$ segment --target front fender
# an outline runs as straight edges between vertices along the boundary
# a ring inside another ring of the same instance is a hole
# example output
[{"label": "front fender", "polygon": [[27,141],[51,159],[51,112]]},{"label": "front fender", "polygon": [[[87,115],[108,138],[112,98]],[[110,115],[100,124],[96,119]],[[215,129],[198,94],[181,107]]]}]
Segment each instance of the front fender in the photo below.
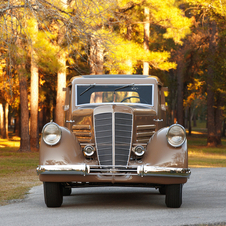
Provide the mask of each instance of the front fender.
[{"label": "front fender", "polygon": [[168,128],[162,128],[162,129],[155,133],[150,140],[147,146],[146,151],[146,152],[143,158],[143,162],[147,164],[147,165],[163,167],[184,168],[188,168],[188,156],[187,143],[187,139],[182,146],[176,148],[171,146],[172,145],[168,144],[166,135],[167,135]]},{"label": "front fender", "polygon": [[58,165],[75,164],[84,162],[85,159],[80,145],[77,139],[71,131],[64,127],[60,127],[62,131],[62,136],[60,141],[58,144],[51,146],[46,144],[41,137],[40,148],[39,164],[42,165]]}]

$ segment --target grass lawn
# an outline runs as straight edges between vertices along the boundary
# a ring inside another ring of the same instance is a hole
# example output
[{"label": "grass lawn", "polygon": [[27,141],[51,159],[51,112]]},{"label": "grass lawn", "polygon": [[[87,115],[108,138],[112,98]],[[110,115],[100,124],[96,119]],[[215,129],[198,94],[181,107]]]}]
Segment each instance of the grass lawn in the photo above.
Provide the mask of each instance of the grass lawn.
[{"label": "grass lawn", "polygon": [[[18,152],[19,146],[19,137],[12,137],[8,140],[4,139],[0,139],[0,181],[1,179],[0,188],[0,205],[5,205],[11,200],[18,199],[22,199],[26,194],[30,188],[36,185],[41,185],[41,184],[36,173],[36,168],[38,164],[39,160],[39,152]],[[206,129],[201,128],[197,127],[195,132],[193,132],[191,136],[187,136],[188,140],[189,167],[226,167],[226,138],[222,138],[222,147],[214,148],[206,147]]]},{"label": "grass lawn", "polygon": [[22,152],[18,152],[19,146],[19,139],[16,137],[12,137],[10,140],[0,139],[0,182],[1,180],[0,187],[0,205],[6,204],[11,200],[18,199],[22,199],[26,194],[30,188],[36,185],[41,184],[38,179],[36,172],[36,168],[38,164],[39,158],[39,152],[32,152],[28,153]]},{"label": "grass lawn", "polygon": [[192,136],[187,136],[188,142],[188,151],[189,167],[226,167],[226,137],[222,138],[222,146],[217,148],[213,147],[208,147],[206,146],[207,142],[207,136],[206,129],[201,128],[201,129],[197,128],[197,131],[192,132]]}]

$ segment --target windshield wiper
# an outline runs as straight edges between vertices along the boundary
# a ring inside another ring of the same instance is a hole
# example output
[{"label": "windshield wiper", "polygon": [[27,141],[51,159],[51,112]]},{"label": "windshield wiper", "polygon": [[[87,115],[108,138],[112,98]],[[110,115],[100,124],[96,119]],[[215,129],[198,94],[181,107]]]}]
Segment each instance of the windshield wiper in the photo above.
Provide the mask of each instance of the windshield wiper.
[{"label": "windshield wiper", "polygon": [[126,85],[115,89],[114,91],[116,91],[126,88],[131,87],[135,85],[133,82],[132,84]]},{"label": "windshield wiper", "polygon": [[92,88],[96,86],[95,82],[93,85],[91,85],[81,93],[80,92],[80,96],[81,96]]}]

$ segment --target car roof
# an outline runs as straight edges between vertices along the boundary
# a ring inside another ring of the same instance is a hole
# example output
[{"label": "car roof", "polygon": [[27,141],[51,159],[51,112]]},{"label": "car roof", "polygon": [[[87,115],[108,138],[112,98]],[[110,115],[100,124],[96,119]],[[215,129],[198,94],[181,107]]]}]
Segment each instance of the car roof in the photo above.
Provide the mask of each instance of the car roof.
[{"label": "car roof", "polygon": [[118,79],[129,79],[133,80],[142,79],[146,80],[147,79],[152,79],[156,81],[158,85],[162,86],[162,83],[159,78],[155,76],[143,75],[139,75],[135,74],[131,75],[123,74],[104,74],[100,75],[84,75],[76,76],[72,78],[71,78],[69,86],[74,80],[80,80],[80,79],[84,81],[84,79],[93,80],[98,79],[113,79],[111,80]]},{"label": "car roof", "polygon": [[146,78],[150,76],[147,75],[137,75],[133,74],[135,75],[120,74],[105,74],[101,75],[82,75],[83,78]]}]

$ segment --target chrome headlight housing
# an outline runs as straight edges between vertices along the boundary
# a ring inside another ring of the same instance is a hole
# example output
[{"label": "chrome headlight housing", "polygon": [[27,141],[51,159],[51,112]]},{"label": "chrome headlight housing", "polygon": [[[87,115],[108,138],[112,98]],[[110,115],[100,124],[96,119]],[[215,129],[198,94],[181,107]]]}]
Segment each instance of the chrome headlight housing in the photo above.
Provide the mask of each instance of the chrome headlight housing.
[{"label": "chrome headlight housing", "polygon": [[60,128],[56,123],[52,122],[51,122],[49,123],[48,123],[43,127],[42,132],[42,138],[44,142],[48,145],[51,145],[52,146],[57,144],[61,140],[62,132]]},{"label": "chrome headlight housing", "polygon": [[173,124],[175,125],[170,126],[167,133],[167,140],[170,145],[174,147],[180,147],[185,142],[186,138],[186,132],[183,126],[182,126],[178,124]]}]

